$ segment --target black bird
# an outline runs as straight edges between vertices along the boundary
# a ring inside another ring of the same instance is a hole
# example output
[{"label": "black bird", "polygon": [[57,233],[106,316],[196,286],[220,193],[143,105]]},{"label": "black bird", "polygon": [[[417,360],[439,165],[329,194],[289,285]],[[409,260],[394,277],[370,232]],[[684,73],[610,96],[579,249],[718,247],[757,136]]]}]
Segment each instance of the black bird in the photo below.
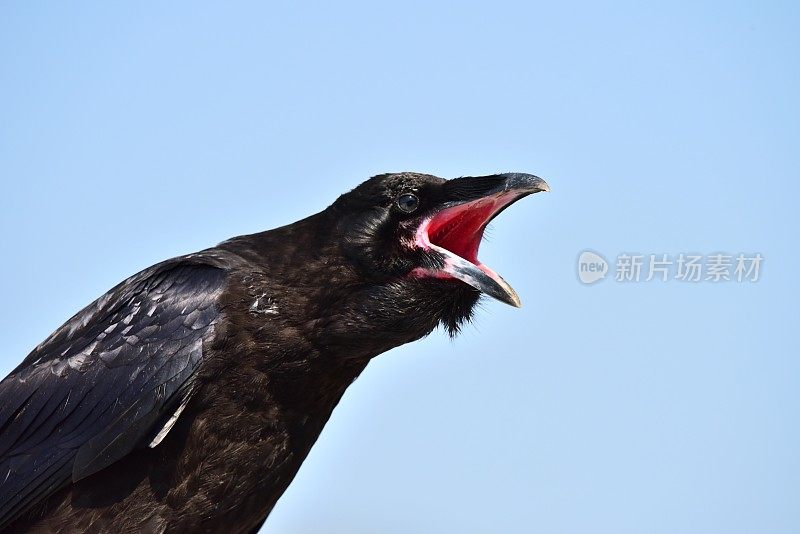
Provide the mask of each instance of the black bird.
[{"label": "black bird", "polygon": [[233,238],[209,249],[162,262],[128,278],[71,318],[35,349],[0,384],[0,527],[10,532],[256,532],[295,475],[344,392],[374,356],[420,338],[441,325],[453,336],[470,317],[481,292],[514,306],[521,305],[516,293],[501,277],[476,259],[485,225],[518,198],[549,188],[542,178],[516,173],[446,180],[422,173],[377,175],[341,197],[324,211],[275,230]]}]

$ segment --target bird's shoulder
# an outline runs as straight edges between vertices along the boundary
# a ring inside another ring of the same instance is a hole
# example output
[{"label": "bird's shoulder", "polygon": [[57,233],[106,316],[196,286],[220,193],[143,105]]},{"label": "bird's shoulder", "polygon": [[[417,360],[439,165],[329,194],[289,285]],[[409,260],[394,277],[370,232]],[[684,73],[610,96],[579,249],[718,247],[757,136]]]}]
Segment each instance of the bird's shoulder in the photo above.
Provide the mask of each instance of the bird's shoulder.
[{"label": "bird's shoulder", "polygon": [[[125,279],[71,317],[44,340],[11,372],[10,376],[18,375],[31,366],[58,358],[61,350],[78,347],[81,339],[90,340],[103,339],[107,333],[97,331],[100,325],[110,326],[121,310],[130,312],[120,319],[128,325],[136,321],[138,313],[153,317],[158,312],[177,312],[177,302],[164,301],[159,307],[157,302],[164,299],[164,292],[172,296],[185,295],[192,291],[201,292],[211,284],[221,285],[233,270],[240,269],[244,261],[234,253],[214,248],[169,259],[151,266]],[[143,296],[152,300],[154,307],[143,309],[141,300]]]}]

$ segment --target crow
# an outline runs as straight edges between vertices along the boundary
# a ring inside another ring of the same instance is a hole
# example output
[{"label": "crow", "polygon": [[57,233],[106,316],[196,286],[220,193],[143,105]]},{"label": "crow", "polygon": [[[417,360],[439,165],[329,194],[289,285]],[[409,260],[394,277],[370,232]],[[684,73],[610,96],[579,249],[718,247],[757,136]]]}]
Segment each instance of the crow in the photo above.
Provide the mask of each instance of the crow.
[{"label": "crow", "polygon": [[440,325],[453,336],[471,316],[481,293],[520,307],[518,294],[496,273],[476,258],[485,227],[496,215],[518,199],[549,188],[544,180],[530,174],[512,173],[446,180],[427,174],[405,172],[375,176],[340,197],[325,210],[287,226],[226,241],[213,248],[167,260],[130,277],[84,308],[42,342],[0,384],[0,528],[12,532],[257,532],[297,472],[343,394],[374,356],[427,335]]}]

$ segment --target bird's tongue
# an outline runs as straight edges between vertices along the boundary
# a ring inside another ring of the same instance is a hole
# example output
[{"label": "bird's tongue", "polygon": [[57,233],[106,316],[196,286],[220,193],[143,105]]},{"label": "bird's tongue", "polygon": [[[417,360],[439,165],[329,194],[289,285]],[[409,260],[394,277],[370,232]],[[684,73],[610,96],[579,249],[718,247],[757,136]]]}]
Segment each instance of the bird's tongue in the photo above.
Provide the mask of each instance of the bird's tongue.
[{"label": "bird's tongue", "polygon": [[445,257],[444,267],[433,273],[428,271],[424,274],[447,278],[456,278],[497,299],[514,306],[519,307],[521,303],[515,291],[501,276],[478,260],[477,255],[486,225],[493,216],[514,200],[519,195],[511,194],[502,194],[461,204],[442,210],[422,223],[417,232],[417,245],[425,249],[434,249]]}]

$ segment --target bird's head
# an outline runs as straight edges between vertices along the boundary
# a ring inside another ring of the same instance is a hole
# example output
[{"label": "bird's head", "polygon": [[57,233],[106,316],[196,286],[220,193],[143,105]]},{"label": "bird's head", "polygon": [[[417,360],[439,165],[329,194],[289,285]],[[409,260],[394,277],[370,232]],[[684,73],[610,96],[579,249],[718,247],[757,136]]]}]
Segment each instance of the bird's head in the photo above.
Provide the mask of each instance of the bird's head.
[{"label": "bird's head", "polygon": [[547,182],[531,174],[511,173],[446,180],[431,175],[407,172],[375,176],[339,198],[331,208],[336,212],[348,256],[354,259],[365,276],[390,283],[399,283],[406,287],[423,288],[436,286],[439,295],[443,289],[462,301],[461,307],[471,308],[482,293],[514,306],[520,306],[520,300],[513,288],[498,274],[478,259],[478,252],[485,228],[494,217],[515,201],[533,193],[549,190]]}]

